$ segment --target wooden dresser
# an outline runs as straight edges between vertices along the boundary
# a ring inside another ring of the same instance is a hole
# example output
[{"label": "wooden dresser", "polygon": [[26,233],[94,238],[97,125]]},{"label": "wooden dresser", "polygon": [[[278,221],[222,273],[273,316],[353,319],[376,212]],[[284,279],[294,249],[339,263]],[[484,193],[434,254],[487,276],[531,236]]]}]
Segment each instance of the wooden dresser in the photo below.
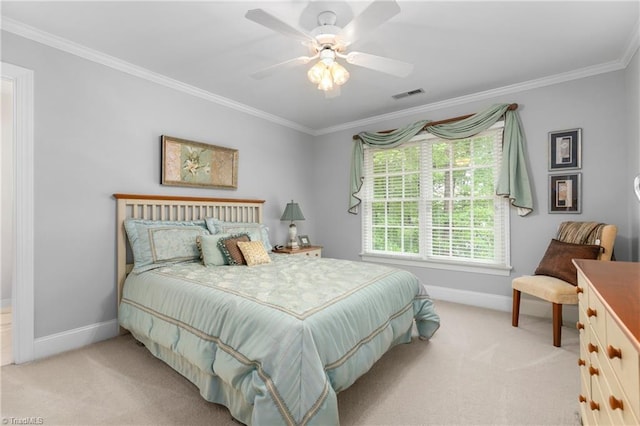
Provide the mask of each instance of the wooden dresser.
[{"label": "wooden dresser", "polygon": [[581,391],[579,396],[581,416],[584,425],[640,425],[640,263],[624,262],[605,262],[594,260],[577,260],[573,261],[578,270],[579,318],[577,325],[580,335],[580,356],[578,362],[581,378]]}]

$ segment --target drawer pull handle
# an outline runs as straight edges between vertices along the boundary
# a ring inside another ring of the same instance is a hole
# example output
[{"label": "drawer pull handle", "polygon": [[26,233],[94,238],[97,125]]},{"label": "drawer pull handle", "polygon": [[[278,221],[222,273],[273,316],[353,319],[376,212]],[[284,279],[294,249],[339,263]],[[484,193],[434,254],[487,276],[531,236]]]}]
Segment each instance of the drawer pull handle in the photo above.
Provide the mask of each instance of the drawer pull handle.
[{"label": "drawer pull handle", "polygon": [[590,400],[590,407],[592,411],[598,410],[600,409],[600,405],[592,400],[591,402]]},{"label": "drawer pull handle", "polygon": [[588,317],[597,317],[597,310],[591,308],[587,308],[587,310],[586,312]]},{"label": "drawer pull handle", "polygon": [[584,366],[586,365],[586,361],[580,358],[578,360],[578,366]]},{"label": "drawer pull handle", "polygon": [[594,345],[591,343],[589,343],[588,346],[588,351],[591,353],[596,352],[597,354],[598,350],[598,346]]},{"label": "drawer pull handle", "polygon": [[612,345],[608,345],[607,352],[609,358],[611,359],[616,358],[620,358],[621,360],[622,352],[621,354],[621,349],[613,347]]},{"label": "drawer pull handle", "polygon": [[579,396],[579,402],[582,403],[587,402],[587,401],[586,397],[581,394]]},{"label": "drawer pull handle", "polygon": [[589,367],[589,372],[591,376],[595,375],[599,375],[599,369],[592,366]]},{"label": "drawer pull handle", "polygon": [[579,294],[584,293],[584,291],[582,287],[577,286],[576,289],[576,293]]},{"label": "drawer pull handle", "polygon": [[624,410],[623,405],[623,401],[621,400],[616,399],[612,394],[609,398],[609,403],[612,410],[618,409],[623,410]]},{"label": "drawer pull handle", "polygon": [[576,328],[579,330],[583,330],[584,328],[584,324],[580,322],[577,322],[576,324]]}]

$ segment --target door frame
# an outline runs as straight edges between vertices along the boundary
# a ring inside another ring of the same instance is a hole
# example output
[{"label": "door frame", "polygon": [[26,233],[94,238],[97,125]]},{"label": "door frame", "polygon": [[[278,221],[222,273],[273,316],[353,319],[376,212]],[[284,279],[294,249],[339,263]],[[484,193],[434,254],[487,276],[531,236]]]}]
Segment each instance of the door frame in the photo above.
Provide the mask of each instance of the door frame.
[{"label": "door frame", "polygon": [[14,275],[12,286],[12,309],[13,359],[16,365],[34,360],[34,274],[34,124],[34,71],[4,62],[0,62],[1,77],[14,81],[14,179],[15,254]]}]

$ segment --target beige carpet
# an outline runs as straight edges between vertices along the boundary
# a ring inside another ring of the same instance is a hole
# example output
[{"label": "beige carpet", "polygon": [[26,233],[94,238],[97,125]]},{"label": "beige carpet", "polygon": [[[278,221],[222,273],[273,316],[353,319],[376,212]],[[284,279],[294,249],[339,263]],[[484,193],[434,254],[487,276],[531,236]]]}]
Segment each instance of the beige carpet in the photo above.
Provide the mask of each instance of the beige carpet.
[{"label": "beige carpet", "polygon": [[[579,377],[577,361],[579,343],[577,331],[570,325],[563,328],[563,348],[552,347],[551,320],[522,316],[519,329],[511,327],[511,314],[445,302],[435,302],[443,325],[429,343],[414,339],[413,343],[395,347],[350,388],[339,394],[340,425],[579,425],[578,409]],[[37,418],[45,425],[125,425],[237,425],[224,407],[204,401],[194,386],[149,353],[129,336],[122,336],[81,349],[25,365],[10,365],[1,368],[1,415],[4,424],[15,424],[12,419]]]}]

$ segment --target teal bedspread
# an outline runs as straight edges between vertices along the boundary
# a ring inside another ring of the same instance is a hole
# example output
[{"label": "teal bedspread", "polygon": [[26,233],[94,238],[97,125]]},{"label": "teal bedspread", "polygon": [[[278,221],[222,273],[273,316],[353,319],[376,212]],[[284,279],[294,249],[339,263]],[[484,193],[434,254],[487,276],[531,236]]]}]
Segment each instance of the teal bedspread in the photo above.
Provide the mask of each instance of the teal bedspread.
[{"label": "teal bedspread", "polygon": [[125,283],[119,314],[120,324],[127,329],[153,353],[197,385],[204,399],[227,406],[234,417],[245,424],[262,425],[339,425],[336,394],[350,386],[395,344],[410,342],[414,320],[421,338],[429,339],[438,328],[440,320],[424,287],[412,273],[375,264],[333,259],[280,255],[271,255],[273,261],[266,265],[206,267],[197,263],[181,264],[136,274],[130,274]]}]

